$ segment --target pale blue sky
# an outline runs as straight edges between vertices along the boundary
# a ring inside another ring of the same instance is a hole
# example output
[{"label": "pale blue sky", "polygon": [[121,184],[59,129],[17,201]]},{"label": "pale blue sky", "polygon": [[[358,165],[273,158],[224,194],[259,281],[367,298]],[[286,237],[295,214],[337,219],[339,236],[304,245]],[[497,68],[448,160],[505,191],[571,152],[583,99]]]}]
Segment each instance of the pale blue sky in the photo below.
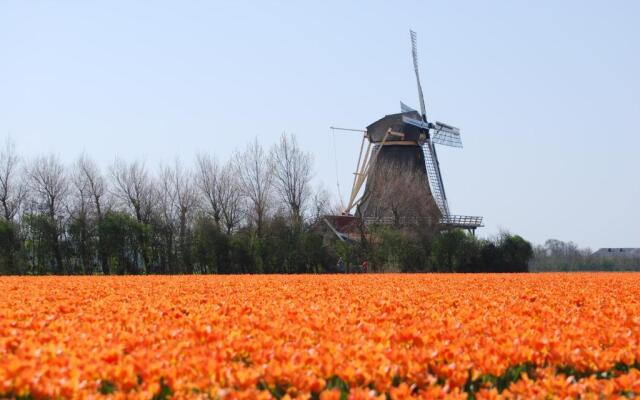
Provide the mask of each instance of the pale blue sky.
[{"label": "pale blue sky", "polygon": [[386,114],[397,112],[399,100],[417,106],[408,31],[412,27],[418,34],[422,79],[429,116],[462,128],[465,149],[438,148],[447,192],[453,213],[485,216],[486,224],[479,235],[491,235],[504,227],[537,243],[552,237],[593,247],[618,246],[640,247],[640,128],[640,1],[512,1],[320,2],[90,1],[0,1],[0,139],[10,135],[26,158],[53,151],[70,164],[83,150],[105,167],[116,157],[146,159],[150,167],[177,157],[190,162],[198,151],[208,151],[223,159],[257,135],[268,146],[284,131],[297,134],[303,147],[315,154],[317,183],[336,193],[336,169],[344,197],[348,193],[359,145],[358,136],[336,135],[337,166],[328,126],[363,127]]}]

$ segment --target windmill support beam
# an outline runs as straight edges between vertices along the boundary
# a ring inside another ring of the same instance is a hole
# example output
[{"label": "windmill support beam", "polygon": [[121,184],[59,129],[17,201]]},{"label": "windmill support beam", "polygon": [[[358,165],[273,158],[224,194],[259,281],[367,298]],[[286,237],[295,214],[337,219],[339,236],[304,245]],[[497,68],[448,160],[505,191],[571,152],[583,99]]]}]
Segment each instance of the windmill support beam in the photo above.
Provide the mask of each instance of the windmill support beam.
[{"label": "windmill support beam", "polygon": [[365,142],[366,140],[366,136],[363,135],[363,136],[359,153],[356,170],[356,176],[358,173],[358,171],[360,171],[362,156],[363,151]]},{"label": "windmill support beam", "polygon": [[[343,213],[348,214],[358,202],[355,201],[357,195],[360,191],[365,181],[368,176],[371,165],[374,165],[377,159],[381,149],[385,144],[389,135],[392,135],[391,129],[388,129],[382,141],[371,157],[368,158],[371,147],[371,141],[368,145],[363,164],[360,170],[356,172],[352,189],[349,201]],[[393,135],[398,135],[395,131]]]},{"label": "windmill support beam", "polygon": [[350,128],[346,128],[336,127],[330,126],[329,128],[333,130],[350,131],[355,132],[359,132],[366,133],[366,130]]},{"label": "windmill support beam", "polygon": [[365,157],[361,165],[359,162],[358,168],[354,174],[354,180],[352,188],[347,206],[343,212],[344,214],[348,214],[354,206],[354,202],[356,197],[359,192],[366,177],[367,167],[368,167],[369,155],[371,147],[371,143],[368,143],[367,149],[365,153]]}]

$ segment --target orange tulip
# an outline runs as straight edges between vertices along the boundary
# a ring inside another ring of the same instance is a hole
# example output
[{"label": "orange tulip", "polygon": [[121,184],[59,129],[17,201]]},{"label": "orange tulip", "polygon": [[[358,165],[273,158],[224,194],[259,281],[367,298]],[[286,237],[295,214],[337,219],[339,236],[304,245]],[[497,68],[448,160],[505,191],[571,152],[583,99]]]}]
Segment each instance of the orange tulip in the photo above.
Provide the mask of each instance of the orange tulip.
[{"label": "orange tulip", "polygon": [[375,274],[344,276],[141,276],[119,277],[0,277],[0,398],[26,396],[37,398],[149,398],[155,396],[181,398],[260,399],[275,398],[320,399],[421,398],[466,398],[470,391],[477,398],[586,398],[640,397],[640,273],[582,273],[578,274],[423,275]]}]

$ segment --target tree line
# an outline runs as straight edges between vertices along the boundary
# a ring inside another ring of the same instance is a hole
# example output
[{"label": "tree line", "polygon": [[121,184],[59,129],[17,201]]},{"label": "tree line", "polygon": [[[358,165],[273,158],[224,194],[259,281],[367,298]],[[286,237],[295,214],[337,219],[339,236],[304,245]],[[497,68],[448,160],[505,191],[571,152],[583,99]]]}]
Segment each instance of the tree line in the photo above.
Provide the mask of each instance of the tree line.
[{"label": "tree line", "polygon": [[294,136],[283,134],[277,143],[267,150],[256,139],[224,164],[206,154],[199,154],[191,167],[178,162],[152,169],[142,161],[117,160],[104,171],[88,155],[82,155],[71,165],[65,165],[56,155],[45,155],[29,160],[22,159],[8,141],[0,153],[0,204],[2,211],[0,222],[0,274],[93,274],[186,273],[307,272],[318,269],[323,261],[312,249],[321,248],[304,228],[316,216],[328,211],[328,196],[323,190],[315,191],[311,188],[312,156],[301,149]]},{"label": "tree line", "polygon": [[0,274],[164,274],[257,273],[316,273],[333,271],[337,257],[344,257],[353,269],[364,260],[369,260],[373,271],[441,271],[462,272],[526,270],[527,241],[508,234],[496,241],[483,241],[460,231],[441,232],[435,223],[406,224],[401,210],[430,214],[433,210],[421,211],[406,204],[420,204],[423,195],[392,196],[395,189],[387,184],[384,194],[390,199],[379,213],[393,215],[394,223],[379,226],[374,223],[365,228],[372,233],[357,242],[342,242],[326,228],[322,215],[339,212],[325,191],[312,189],[313,161],[311,154],[301,149],[295,136],[283,134],[272,146],[265,148],[256,139],[223,163],[208,154],[199,154],[190,166],[177,161],[154,168],[139,160],[129,161],[117,159],[107,168],[102,168],[86,154],[67,166],[52,153],[26,160],[16,153],[14,145],[8,141],[0,152]]},{"label": "tree line", "polygon": [[[369,227],[375,239],[339,244],[337,254],[354,264],[359,260],[365,259],[371,262],[375,272],[426,272],[471,273],[529,272],[529,263],[533,254],[532,245],[520,236],[506,232],[502,232],[492,238],[482,239],[460,229],[439,231],[430,238],[417,236],[414,232],[407,235],[407,230],[412,228],[384,225]],[[357,267],[350,270],[357,271]]]},{"label": "tree line", "polygon": [[613,271],[640,270],[640,258],[627,258],[605,257],[598,255],[594,255],[592,249],[579,247],[576,243],[553,239],[549,239],[542,245],[535,246],[533,258],[531,262],[531,270],[536,272],[553,271]]}]

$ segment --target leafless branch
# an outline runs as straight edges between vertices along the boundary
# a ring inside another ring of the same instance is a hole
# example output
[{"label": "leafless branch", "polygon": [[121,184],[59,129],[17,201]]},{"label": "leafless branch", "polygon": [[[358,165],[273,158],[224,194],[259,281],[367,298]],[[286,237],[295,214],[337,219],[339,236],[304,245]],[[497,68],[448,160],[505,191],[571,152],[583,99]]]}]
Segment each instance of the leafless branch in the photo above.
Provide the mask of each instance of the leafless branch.
[{"label": "leafless branch", "polygon": [[235,172],[238,178],[243,195],[248,199],[249,207],[249,214],[255,224],[258,234],[261,234],[265,219],[269,211],[272,190],[273,174],[272,162],[256,138],[252,143],[250,143],[242,153],[237,153],[234,160]]},{"label": "leafless branch", "polygon": [[281,198],[288,206],[294,223],[299,224],[302,220],[302,216],[303,208],[310,196],[310,188],[309,183],[311,178],[312,168],[312,156],[308,153],[303,152],[298,145],[295,136],[291,135],[282,134],[278,143],[274,145],[271,151],[271,157],[273,161],[274,187]]},{"label": "leafless branch", "polygon": [[114,196],[119,199],[122,203],[132,211],[139,222],[149,222],[153,208],[154,195],[155,195],[152,181],[143,162],[135,161],[128,164],[121,160],[116,160],[111,169],[111,173],[113,181]]},{"label": "leafless branch", "polygon": [[0,202],[2,206],[3,218],[8,221],[12,221],[18,212],[26,195],[26,188],[24,182],[21,180],[19,167],[21,162],[15,151],[15,146],[11,140],[7,139],[4,147],[0,152]]}]

